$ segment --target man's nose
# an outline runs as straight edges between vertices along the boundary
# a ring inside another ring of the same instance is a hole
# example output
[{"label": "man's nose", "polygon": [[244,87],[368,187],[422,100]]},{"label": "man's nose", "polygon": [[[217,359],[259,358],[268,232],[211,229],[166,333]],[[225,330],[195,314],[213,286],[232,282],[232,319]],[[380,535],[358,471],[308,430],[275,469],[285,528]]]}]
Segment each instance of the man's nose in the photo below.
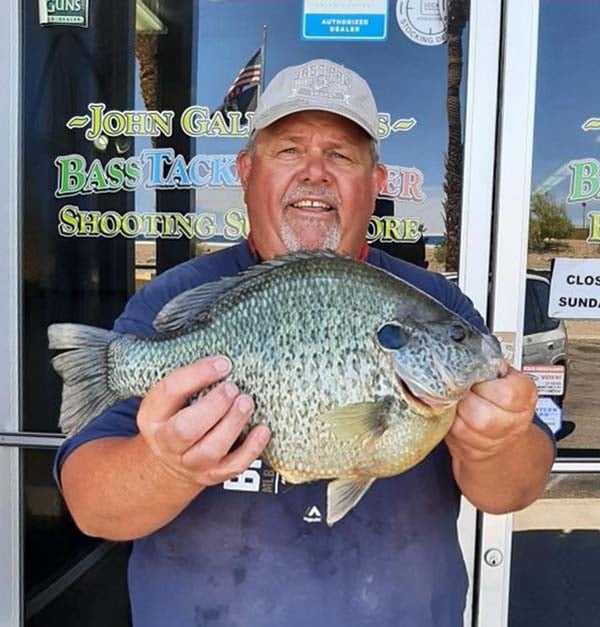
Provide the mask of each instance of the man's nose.
[{"label": "man's nose", "polygon": [[322,184],[331,182],[331,177],[324,155],[320,154],[309,154],[305,156],[300,175],[302,182],[309,183],[315,183]]}]

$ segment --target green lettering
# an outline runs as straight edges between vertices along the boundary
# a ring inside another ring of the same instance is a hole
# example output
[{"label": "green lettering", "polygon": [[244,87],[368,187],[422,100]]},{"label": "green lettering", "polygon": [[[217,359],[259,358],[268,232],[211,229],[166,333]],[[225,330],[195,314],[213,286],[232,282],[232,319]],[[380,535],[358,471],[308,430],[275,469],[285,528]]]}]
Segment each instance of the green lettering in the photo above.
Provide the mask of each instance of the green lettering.
[{"label": "green lettering", "polygon": [[109,211],[101,214],[99,222],[99,231],[103,236],[112,238],[119,234],[121,227],[122,219],[120,214],[114,211]]},{"label": "green lettering", "polygon": [[60,235],[64,237],[71,237],[78,234],[77,226],[78,222],[77,218],[79,211],[78,207],[73,205],[64,205],[59,212],[59,223],[58,230]]},{"label": "green lettering", "polygon": [[55,193],[57,197],[79,194],[84,187],[86,178],[85,174],[86,160],[82,155],[73,154],[57,157],[54,162],[58,170],[58,185]]},{"label": "green lettering", "polygon": [[369,223],[367,231],[367,240],[370,242],[374,241],[378,241],[381,237],[382,232],[383,228],[382,221],[378,216],[372,216]]},{"label": "green lettering", "polygon": [[190,240],[193,236],[193,229],[188,219],[188,215],[184,215],[180,213],[173,214],[176,230],[176,237],[180,238],[182,234]]},{"label": "green lettering", "polygon": [[126,237],[132,238],[138,236],[142,231],[142,227],[143,219],[141,215],[134,212],[128,212],[123,215],[121,222],[121,230],[122,234]]},{"label": "green lettering", "polygon": [[160,236],[159,224],[162,223],[162,215],[158,213],[150,213],[146,214],[143,214],[144,221],[148,223],[148,226],[144,228],[146,238],[147,237],[156,238]]},{"label": "green lettering", "polygon": [[88,173],[87,179],[83,191],[86,193],[97,192],[101,193],[109,190],[109,184],[105,176],[103,166],[99,159],[95,159],[91,164]]},{"label": "green lettering", "polygon": [[205,239],[214,236],[216,233],[216,220],[214,214],[195,215],[196,220],[194,222],[194,231],[196,236],[201,239]]},{"label": "green lettering", "polygon": [[600,243],[600,212],[589,212],[587,215],[589,219],[590,225],[589,235],[587,239],[587,243]]},{"label": "green lettering", "polygon": [[600,168],[600,163],[595,159],[587,159],[589,160],[574,161],[570,162],[568,167],[571,171],[570,191],[566,201],[569,203],[583,202],[594,199],[599,195],[600,189],[600,180],[599,176]]},{"label": "green lettering", "polygon": [[111,190],[117,191],[123,188],[124,182],[124,171],[123,173],[125,159],[115,157],[109,161],[106,167],[106,174],[109,180],[109,186]]},{"label": "green lettering", "polygon": [[124,169],[125,179],[125,190],[130,191],[135,189],[139,186],[142,170],[142,166],[139,158],[135,157],[131,157],[126,160]]},{"label": "green lettering", "polygon": [[391,216],[387,216],[383,218],[383,235],[381,239],[382,242],[398,242],[403,240],[403,236],[399,233],[400,221],[396,218]]},{"label": "green lettering", "polygon": [[249,229],[247,218],[241,210],[230,210],[224,214],[224,226],[223,235],[226,240],[236,240],[242,236],[247,236]]}]

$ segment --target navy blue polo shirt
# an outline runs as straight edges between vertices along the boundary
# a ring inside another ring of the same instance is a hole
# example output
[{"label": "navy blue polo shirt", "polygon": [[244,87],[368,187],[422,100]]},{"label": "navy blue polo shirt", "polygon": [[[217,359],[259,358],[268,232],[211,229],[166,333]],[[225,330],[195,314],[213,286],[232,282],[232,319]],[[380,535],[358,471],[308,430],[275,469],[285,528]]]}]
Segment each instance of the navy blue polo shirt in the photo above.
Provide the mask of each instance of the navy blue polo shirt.
[{"label": "navy blue polo shirt", "polygon": [[[308,625],[315,627],[461,627],[468,578],[458,542],[456,525],[460,495],[453,478],[450,456],[443,442],[417,466],[394,478],[377,480],[357,506],[331,529],[325,523],[327,481],[289,486],[258,460],[241,478],[204,490],[177,518],[159,530],[134,542],[128,570],[134,627],[304,627]],[[133,296],[114,326],[116,331],[143,336],[155,334],[151,323],[164,304],[182,291],[244,270],[258,261],[245,242],[222,251],[190,260],[163,274]],[[480,316],[458,288],[440,276],[394,258],[378,250],[369,249],[367,261],[414,284],[480,329],[486,329]],[[71,452],[85,442],[107,436],[130,436],[137,433],[135,418],[140,399],[133,399],[116,404],[63,444],[56,458],[57,469]]]}]

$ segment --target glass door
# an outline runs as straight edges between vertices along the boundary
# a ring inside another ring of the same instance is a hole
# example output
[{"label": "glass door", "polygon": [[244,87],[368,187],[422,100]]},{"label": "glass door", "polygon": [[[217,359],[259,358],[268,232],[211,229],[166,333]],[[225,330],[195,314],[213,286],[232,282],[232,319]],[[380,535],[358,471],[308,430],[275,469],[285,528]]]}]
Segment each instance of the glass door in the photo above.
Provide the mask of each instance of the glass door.
[{"label": "glass door", "polygon": [[[600,272],[597,223],[599,193],[598,165],[600,118],[594,60],[596,38],[593,25],[600,15],[600,9],[595,3],[548,0],[523,3],[506,2],[502,120],[496,224],[494,311],[494,329],[514,327],[514,351],[523,367],[539,388],[538,414],[554,431],[558,441],[558,458],[544,497],[513,517],[483,517],[482,555],[479,564],[479,586],[478,622],[479,626],[571,625],[575,627],[593,624],[598,617],[598,569],[594,561],[600,545],[600,407],[596,392],[600,339],[599,288],[595,278]],[[514,303],[515,278],[520,298]]]},{"label": "glass door", "polygon": [[[57,426],[62,385],[51,367],[46,332],[50,323],[68,321],[110,327],[131,294],[177,263],[239,243],[248,234],[248,224],[234,159],[249,137],[248,124],[261,89],[282,67],[324,57],[353,68],[368,80],[378,103],[382,160],[388,168],[388,185],[377,202],[367,237],[371,245],[435,271],[452,273],[483,314],[487,311],[500,33],[500,3],[496,0],[407,3],[403,0],[371,2],[372,16],[357,16],[356,2],[338,3],[338,12],[322,20],[308,1],[142,0],[61,3],[42,0],[22,3],[2,25],[6,81],[10,113],[1,124],[15,150],[2,173],[12,194],[0,307],[7,308],[1,331],[5,360],[1,385],[9,409],[0,427],[0,494],[10,506],[0,518],[0,553],[12,567],[5,586],[0,586],[2,623],[12,626],[129,625],[126,567],[130,546],[86,537],[75,528],[53,478],[53,456],[63,437]],[[473,579],[475,558],[475,511],[465,502],[458,524],[469,577]],[[465,625],[471,624],[471,596],[466,603]]]}]

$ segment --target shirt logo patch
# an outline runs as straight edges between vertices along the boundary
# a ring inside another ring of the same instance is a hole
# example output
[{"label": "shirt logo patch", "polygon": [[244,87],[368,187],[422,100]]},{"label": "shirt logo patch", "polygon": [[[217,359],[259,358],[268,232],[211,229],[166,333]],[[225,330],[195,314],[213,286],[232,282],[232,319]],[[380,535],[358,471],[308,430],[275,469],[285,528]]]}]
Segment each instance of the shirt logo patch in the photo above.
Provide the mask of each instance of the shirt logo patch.
[{"label": "shirt logo patch", "polygon": [[279,494],[280,475],[267,466],[260,459],[253,462],[248,469],[233,479],[224,482],[223,487],[226,490],[258,493]]},{"label": "shirt logo patch", "polygon": [[322,523],[322,515],[320,511],[317,506],[314,505],[307,508],[304,514],[303,520],[308,523]]}]

